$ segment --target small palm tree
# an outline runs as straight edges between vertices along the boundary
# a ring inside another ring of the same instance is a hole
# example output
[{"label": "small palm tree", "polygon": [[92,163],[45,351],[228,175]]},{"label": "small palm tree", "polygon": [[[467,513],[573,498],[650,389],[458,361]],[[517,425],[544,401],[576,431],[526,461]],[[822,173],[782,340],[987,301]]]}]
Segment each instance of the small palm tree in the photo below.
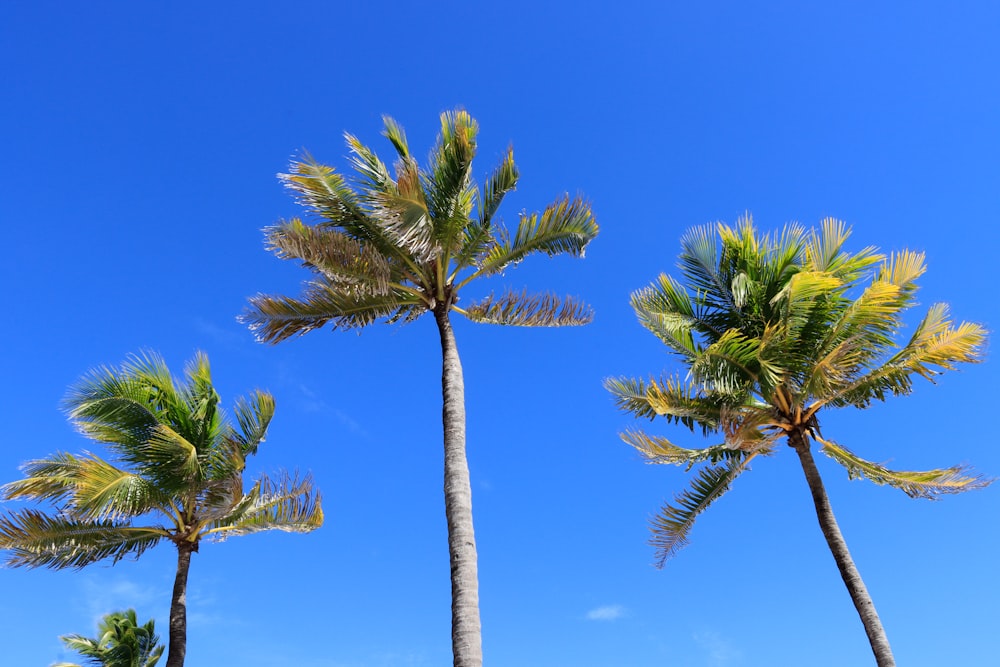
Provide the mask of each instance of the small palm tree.
[{"label": "small palm tree", "polygon": [[510,291],[459,306],[459,293],[472,282],[497,275],[533,253],[581,255],[598,230],[589,206],[580,199],[561,198],[540,214],[523,215],[513,236],[497,221],[496,213],[505,195],[514,189],[519,177],[510,148],[480,190],[470,174],[479,126],[464,110],[441,115],[441,133],[427,169],[421,169],[411,154],[403,129],[391,118],[384,118],[385,134],[398,155],[393,175],[373,151],[349,134],[346,138],[359,179],[353,186],[331,168],[308,159],[294,163],[282,180],[320,221],[310,227],[297,218],[267,230],[267,243],[279,258],[298,260],[315,275],[301,298],[259,295],[250,299],[251,307],[242,318],[262,341],[274,343],[330,324],[334,329],[357,329],[381,320],[407,323],[426,313],[432,314],[439,330],[443,361],[443,402],[445,499],[452,578],[452,635],[455,666],[478,667],[482,662],[476,546],[473,530],[470,481],[465,448],[465,418],[463,374],[450,317],[453,312],[476,322],[521,326],[585,325],[592,317],[589,308],[572,299]]},{"label": "small palm tree", "polygon": [[643,418],[661,417],[705,434],[720,434],[721,444],[692,450],[634,429],[621,436],[651,462],[693,466],[705,463],[688,491],[681,493],[652,522],[653,541],[660,565],[686,543],[695,518],[726,491],[753,459],[774,453],[782,439],[797,453],[812,496],[820,526],[864,625],[879,666],[895,665],[885,632],[838,527],[812,454],[811,441],[819,442],[821,451],[845,467],[849,475],[898,488],[911,496],[928,498],[982,487],[990,481],[957,467],[920,472],[896,472],[861,457],[821,433],[819,416],[824,409],[845,407],[865,408],[892,395],[909,395],[916,375],[930,379],[959,363],[979,361],[986,335],[982,327],[969,323],[953,324],[943,303],[931,307],[906,342],[896,344],[904,312],[915,303],[916,279],[925,272],[923,254],[904,251],[885,257],[870,247],[852,255],[842,249],[850,233],[843,223],[828,219],[811,234],[795,224],[772,236],[759,235],[748,216],[734,228],[722,224],[694,229],[683,236],[679,265],[685,284],[664,274],[656,283],[633,294],[631,301],[641,323],[663,341],[686,367],[686,376],[665,377],[660,380],[610,379],[606,383],[621,408]]},{"label": "small palm tree", "polygon": [[[142,626],[138,624],[135,610],[131,609],[124,612],[115,612],[104,616],[98,627],[98,638],[90,638],[75,634],[60,637],[64,644],[87,659],[87,664],[96,667],[155,667],[165,649],[154,629],[154,623],[152,619]],[[59,662],[50,667],[82,667],[75,663]]]},{"label": "small palm tree", "polygon": [[65,403],[71,420],[82,434],[109,447],[111,461],[87,452],[79,456],[60,452],[46,459],[31,461],[22,466],[27,478],[0,487],[0,492],[6,500],[49,501],[57,506],[56,514],[47,514],[36,509],[25,509],[0,516],[0,548],[8,550],[6,561],[10,566],[80,568],[110,557],[115,563],[127,556],[137,557],[164,539],[177,548],[178,558],[171,603],[167,667],[182,667],[186,650],[186,591],[190,560],[203,539],[219,541],[228,537],[275,529],[294,532],[309,532],[322,524],[320,497],[310,478],[296,479],[283,473],[276,481],[261,475],[248,492],[243,490],[243,473],[247,457],[256,453],[274,413],[272,395],[259,391],[236,402],[237,429],[230,423],[219,406],[219,397],[212,384],[208,358],[200,352],[187,366],[184,384],[175,381],[162,359],[153,354],[132,358],[119,369],[101,368],[86,376],[71,391]]}]

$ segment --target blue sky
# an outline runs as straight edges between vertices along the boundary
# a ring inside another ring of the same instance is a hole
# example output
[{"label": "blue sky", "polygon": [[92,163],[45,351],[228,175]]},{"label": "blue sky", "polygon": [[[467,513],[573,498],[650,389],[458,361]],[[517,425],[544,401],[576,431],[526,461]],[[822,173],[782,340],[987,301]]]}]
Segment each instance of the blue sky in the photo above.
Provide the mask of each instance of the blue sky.
[{"label": "blue sky", "polygon": [[[5,445],[0,451],[0,479],[13,480],[26,459],[92,447],[70,429],[58,406],[67,387],[89,369],[146,348],[160,351],[177,372],[198,348],[208,352],[225,403],[258,386],[277,396],[276,421],[251,470],[310,469],[323,490],[327,524],[313,535],[261,535],[204,545],[191,564],[189,666],[424,667],[450,661],[448,565],[441,491],[440,358],[432,320],[349,333],[320,331],[274,347],[259,345],[235,319],[255,292],[296,294],[305,272],[264,252],[261,228],[300,212],[275,177],[301,149],[345,169],[344,130],[389,153],[379,134],[382,113],[401,121],[417,155],[431,148],[440,112],[462,105],[481,123],[476,173],[482,178],[512,143],[522,178],[502,212],[509,223],[568,192],[589,197],[602,230],[584,260],[536,258],[507,273],[502,283],[579,295],[596,307],[595,323],[576,330],[512,330],[455,323],[466,375],[469,445],[480,568],[485,657],[489,667],[821,667],[872,663],[864,632],[820,534],[800,468],[788,449],[760,463],[699,520],[690,545],[660,571],[646,542],[648,517],[687,482],[684,470],[644,465],[616,434],[631,423],[600,385],[605,377],[658,375],[674,363],[631,314],[627,295],[673,267],[684,229],[750,212],[762,229],[836,216],[854,227],[853,245],[926,251],[921,304],[949,301],[956,317],[1000,327],[1000,303],[994,295],[1000,202],[997,7],[992,3],[658,3],[323,3],[4,3],[0,8],[1,126],[0,218],[9,234],[0,276],[6,297],[0,347],[7,380],[0,389]],[[995,567],[999,487],[928,503],[848,478],[833,461],[820,460],[831,502],[902,665],[993,664],[999,659],[1000,588]],[[866,457],[909,470],[970,462],[987,475],[1000,475],[992,418],[1000,372],[992,352],[985,362],[864,412],[827,413],[823,431]],[[131,606],[165,632],[175,553],[164,546],[136,561],[72,572],[0,570],[6,664],[43,665],[66,658],[57,635],[92,632],[101,614]],[[657,424],[650,429],[695,446],[702,441]]]}]

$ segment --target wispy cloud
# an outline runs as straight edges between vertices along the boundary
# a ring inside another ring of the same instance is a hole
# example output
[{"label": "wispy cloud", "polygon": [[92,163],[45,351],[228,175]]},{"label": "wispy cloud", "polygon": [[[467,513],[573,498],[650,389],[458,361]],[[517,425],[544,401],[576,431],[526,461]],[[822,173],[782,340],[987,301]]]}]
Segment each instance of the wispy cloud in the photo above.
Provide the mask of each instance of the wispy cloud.
[{"label": "wispy cloud", "polygon": [[216,343],[222,345],[229,345],[249,340],[249,337],[245,335],[245,330],[241,327],[238,329],[234,327],[227,328],[201,318],[194,319],[194,328],[202,335],[212,339]]},{"label": "wispy cloud", "polygon": [[696,633],[693,637],[694,641],[706,652],[708,661],[706,664],[710,667],[732,667],[740,663],[742,656],[741,652],[731,646],[731,644],[716,631],[705,631]]},{"label": "wispy cloud", "polygon": [[626,612],[625,608],[620,605],[606,605],[590,610],[585,617],[589,620],[606,621],[612,621],[624,616]]},{"label": "wispy cloud", "polygon": [[110,582],[106,579],[93,577],[81,578],[80,588],[86,603],[87,613],[95,624],[106,614],[131,608],[136,609],[139,615],[147,618],[155,615],[162,602],[163,592],[158,587],[139,583],[128,578],[116,576]]},{"label": "wispy cloud", "polygon": [[299,383],[298,388],[301,395],[299,402],[299,408],[306,412],[332,415],[340,424],[353,434],[366,438],[371,438],[363,426],[348,414],[338,408],[332,408],[319,396],[307,386]]}]

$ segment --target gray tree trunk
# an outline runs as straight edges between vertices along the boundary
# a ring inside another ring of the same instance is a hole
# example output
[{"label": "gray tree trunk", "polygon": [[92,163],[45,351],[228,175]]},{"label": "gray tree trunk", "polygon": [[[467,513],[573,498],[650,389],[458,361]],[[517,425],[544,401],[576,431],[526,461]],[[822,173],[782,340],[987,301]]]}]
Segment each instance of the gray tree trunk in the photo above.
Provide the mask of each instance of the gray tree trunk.
[{"label": "gray tree trunk", "polygon": [[481,624],[479,606],[477,553],[474,535],[470,476],[466,454],[466,420],[464,400],[464,378],[453,331],[449,318],[449,303],[438,304],[434,311],[440,334],[443,361],[442,384],[443,396],[444,464],[444,489],[451,569],[452,599],[452,635],[454,667],[482,667]]},{"label": "gray tree trunk", "polygon": [[803,431],[795,431],[789,434],[789,444],[797,453],[811,493],[820,526],[835,560],[840,573],[865,628],[878,667],[895,667],[895,661],[885,632],[872,600],[856,567],[835,518],[821,478],[810,449],[808,436]]},{"label": "gray tree trunk", "polygon": [[186,653],[186,591],[191,555],[196,546],[186,541],[181,541],[177,543],[178,553],[178,562],[172,595],[169,624],[168,653],[166,667],[183,667]]}]

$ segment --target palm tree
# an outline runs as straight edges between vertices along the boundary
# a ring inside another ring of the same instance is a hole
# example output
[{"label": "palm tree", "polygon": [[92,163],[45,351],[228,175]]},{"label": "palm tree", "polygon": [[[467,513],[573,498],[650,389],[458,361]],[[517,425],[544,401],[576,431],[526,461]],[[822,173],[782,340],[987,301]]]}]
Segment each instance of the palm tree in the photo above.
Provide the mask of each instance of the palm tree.
[{"label": "palm tree", "polygon": [[622,409],[640,417],[664,416],[668,422],[722,436],[722,443],[692,450],[637,430],[626,430],[621,437],[652,462],[691,466],[704,464],[694,481],[653,519],[651,530],[659,566],[685,544],[695,518],[724,493],[753,459],[774,453],[782,438],[797,454],[811,492],[820,526],[865,628],[879,666],[895,665],[885,632],[838,527],[810,448],[813,440],[850,475],[900,489],[912,497],[930,498],[982,487],[990,482],[960,466],[923,472],[895,471],[860,457],[821,433],[819,416],[823,409],[845,407],[865,408],[892,395],[910,394],[915,376],[930,379],[961,362],[979,362],[986,336],[983,327],[969,323],[953,324],[945,304],[932,305],[906,342],[895,342],[906,310],[913,305],[917,279],[925,271],[923,254],[905,251],[885,257],[870,247],[850,255],[843,248],[850,232],[840,221],[825,220],[817,233],[792,224],[776,235],[759,235],[748,215],[734,228],[721,224],[693,229],[683,236],[679,267],[686,283],[665,275],[652,285],[634,293],[630,299],[641,323],[658,337],[682,362],[688,373],[658,380],[610,379],[605,383]]},{"label": "palm tree", "polygon": [[470,481],[465,449],[465,416],[463,375],[450,317],[454,311],[475,322],[522,326],[584,325],[592,318],[588,307],[573,299],[511,291],[459,306],[459,294],[471,281],[495,276],[533,253],[581,255],[598,230],[589,205],[580,199],[561,198],[539,214],[523,215],[512,237],[495,217],[504,196],[515,188],[519,175],[510,149],[480,189],[471,176],[478,126],[467,112],[460,110],[441,114],[441,132],[426,169],[421,169],[411,154],[403,129],[392,118],[384,117],[384,134],[398,154],[393,174],[371,149],[349,134],[345,136],[359,177],[353,185],[331,168],[309,158],[293,163],[290,172],[280,177],[319,222],[310,226],[296,218],[266,230],[268,246],[279,258],[298,260],[315,275],[300,298],[257,295],[242,318],[263,342],[275,343],[329,324],[335,329],[357,329],[381,320],[406,323],[431,312],[438,327],[443,358],[443,419],[445,462],[445,498],[452,579],[452,635],[455,666],[478,667],[482,661],[476,546],[473,530]]},{"label": "palm tree", "polygon": [[[85,657],[89,665],[96,667],[155,667],[164,650],[154,629],[154,623],[152,619],[142,626],[138,625],[135,609],[130,609],[124,612],[115,612],[104,616],[98,627],[98,638],[95,639],[76,634],[59,637],[66,646]],[[51,667],[82,667],[75,663],[59,662]]]},{"label": "palm tree", "polygon": [[164,539],[174,544],[178,557],[171,602],[167,667],[182,667],[186,650],[186,589],[191,557],[203,540],[220,541],[230,536],[275,529],[293,532],[309,532],[322,524],[320,497],[308,476],[301,479],[282,473],[274,480],[262,475],[246,493],[243,488],[243,473],[247,457],[256,453],[275,410],[273,396],[260,390],[236,402],[237,430],[219,407],[206,355],[200,353],[187,365],[184,384],[174,380],[162,358],[152,354],[131,358],[119,369],[103,367],[92,372],[72,388],[65,402],[69,417],[81,434],[109,446],[111,461],[90,453],[79,455],[60,453],[24,464],[26,478],[0,487],[3,498],[50,502],[57,506],[54,515],[28,508],[0,516],[0,548],[8,550],[6,561],[10,566],[80,568],[110,557],[114,563],[129,555],[136,558]]}]

